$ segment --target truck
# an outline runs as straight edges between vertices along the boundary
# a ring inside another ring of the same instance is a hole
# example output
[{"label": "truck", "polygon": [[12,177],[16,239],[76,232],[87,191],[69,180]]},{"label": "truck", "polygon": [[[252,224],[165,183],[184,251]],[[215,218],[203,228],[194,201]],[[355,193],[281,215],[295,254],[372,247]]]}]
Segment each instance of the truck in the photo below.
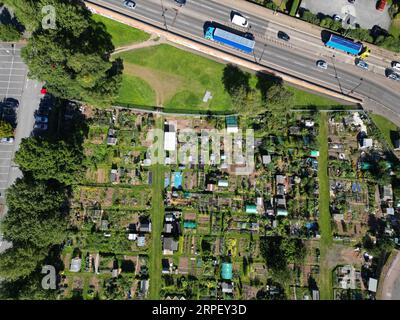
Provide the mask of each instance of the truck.
[{"label": "truck", "polygon": [[338,35],[332,34],[331,34],[329,39],[325,44],[325,46],[343,51],[349,54],[357,56],[361,53],[363,49],[363,45],[360,43],[354,42],[353,40],[347,39]]},{"label": "truck", "polygon": [[235,33],[227,31],[217,27],[210,26],[205,29],[204,37],[209,40],[224,44],[232,48],[249,53],[253,52],[255,44],[254,40],[244,36],[239,35]]}]

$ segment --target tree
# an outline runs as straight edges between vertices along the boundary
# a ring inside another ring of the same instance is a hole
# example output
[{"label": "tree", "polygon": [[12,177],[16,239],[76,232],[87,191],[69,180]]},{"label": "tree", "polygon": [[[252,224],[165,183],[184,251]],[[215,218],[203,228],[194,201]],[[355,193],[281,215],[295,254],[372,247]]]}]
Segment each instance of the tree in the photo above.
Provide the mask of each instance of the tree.
[{"label": "tree", "polygon": [[104,25],[91,19],[91,14],[80,0],[41,0],[40,4],[53,6],[57,14],[55,29],[43,29],[40,25],[30,39],[28,45],[22,49],[22,56],[29,68],[30,76],[44,82],[49,92],[60,98],[81,100],[91,104],[102,106],[110,105],[118,94],[118,90],[121,80],[122,62],[119,58],[110,63],[110,55],[114,48],[112,44],[110,35],[106,32]]},{"label": "tree", "polygon": [[0,138],[5,138],[13,136],[14,130],[10,123],[4,121],[0,121]]},{"label": "tree", "polygon": [[60,141],[51,142],[39,137],[30,137],[22,140],[20,147],[15,156],[15,161],[20,167],[22,171],[31,173],[34,179],[43,180],[48,180],[53,179],[63,184],[69,185],[73,183],[78,179],[78,175],[82,172],[83,153],[80,147],[74,144],[68,144],[62,140]]},{"label": "tree", "polygon": [[316,15],[309,11],[304,11],[302,17],[302,19],[313,24],[318,25],[319,25],[320,21],[320,20]]},{"label": "tree", "polygon": [[386,37],[384,41],[382,43],[382,47],[387,48],[385,49],[391,50],[396,52],[400,52],[400,37],[388,36],[390,37]]},{"label": "tree", "polygon": [[12,281],[4,281],[0,283],[0,299],[5,300],[5,299],[20,300],[55,300],[57,291],[55,290],[49,290],[43,289],[41,285],[41,281],[44,275],[38,272],[35,272],[24,278],[20,278],[16,280]]},{"label": "tree", "polygon": [[32,181],[26,178],[19,178],[7,191],[6,203],[9,209],[18,211],[35,212],[46,212],[54,210],[59,210],[65,201],[66,199],[66,192],[59,184],[40,181]]},{"label": "tree", "polygon": [[47,250],[28,246],[15,246],[8,249],[0,255],[0,278],[13,281],[19,278],[23,278],[28,276],[37,268],[39,263],[44,260]]},{"label": "tree", "polygon": [[31,0],[2,0],[3,4],[12,9],[15,15],[22,24],[23,24],[27,31],[32,32],[38,27],[41,20],[42,16],[39,12],[39,2]]},{"label": "tree", "polygon": [[20,39],[21,35],[21,34],[14,26],[7,24],[0,24],[0,40],[3,41],[16,41]]},{"label": "tree", "polygon": [[58,244],[65,240],[67,223],[64,214],[62,214],[60,209],[65,200],[65,191],[61,188],[55,188],[51,185],[45,182],[29,182],[25,179],[18,179],[14,185],[7,191],[7,202],[8,210],[7,214],[2,222],[1,227],[5,238],[10,241],[30,246],[41,248],[47,248],[54,244]]},{"label": "tree", "polygon": [[267,94],[267,101],[269,105],[285,107],[285,109],[289,109],[293,107],[294,101],[294,96],[292,92],[291,92],[281,84],[274,84],[268,89]]},{"label": "tree", "polygon": [[323,19],[322,19],[320,23],[320,26],[324,28],[330,29],[334,21],[332,18],[328,17],[327,17]]}]

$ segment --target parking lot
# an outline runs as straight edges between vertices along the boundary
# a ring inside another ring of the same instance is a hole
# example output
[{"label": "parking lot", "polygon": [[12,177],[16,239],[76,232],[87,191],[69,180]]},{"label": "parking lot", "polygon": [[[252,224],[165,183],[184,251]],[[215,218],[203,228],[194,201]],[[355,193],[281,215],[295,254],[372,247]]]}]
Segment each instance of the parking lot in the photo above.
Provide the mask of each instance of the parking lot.
[{"label": "parking lot", "polygon": [[386,30],[388,30],[391,22],[388,12],[388,4],[382,12],[376,9],[377,0],[355,0],[354,4],[350,4],[348,0],[302,0],[300,8],[307,9],[315,14],[320,13],[329,16],[338,15],[343,19],[349,14],[355,18],[355,23],[357,23],[363,28],[370,29],[374,26],[377,25]]},{"label": "parking lot", "polygon": [[23,62],[20,56],[21,45],[17,44],[13,46],[10,44],[0,43],[0,100],[3,100],[3,98],[8,97],[18,98],[22,96],[23,87],[24,85],[27,72],[27,67]]},{"label": "parking lot", "polygon": [[10,43],[0,43],[0,118],[16,126],[14,134],[14,140],[7,142],[0,142],[0,204],[4,202],[5,191],[9,185],[13,183],[17,177],[21,176],[20,170],[13,162],[14,153],[18,148],[21,139],[30,136],[34,123],[34,111],[38,108],[41,96],[40,94],[41,84],[38,82],[27,78],[27,67],[23,62],[20,56],[21,48],[20,44],[11,45]]}]

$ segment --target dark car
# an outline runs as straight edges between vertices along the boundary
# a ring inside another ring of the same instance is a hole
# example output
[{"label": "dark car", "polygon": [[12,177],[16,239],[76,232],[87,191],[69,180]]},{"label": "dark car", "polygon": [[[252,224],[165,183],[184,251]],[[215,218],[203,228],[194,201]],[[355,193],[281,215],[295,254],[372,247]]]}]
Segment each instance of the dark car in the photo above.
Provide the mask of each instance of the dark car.
[{"label": "dark car", "polygon": [[19,104],[19,101],[13,98],[7,98],[3,100],[3,104],[5,107],[14,109],[18,108]]},{"label": "dark car", "polygon": [[182,6],[186,4],[186,0],[175,0],[176,4],[179,4],[177,5]]},{"label": "dark car", "polygon": [[285,41],[289,41],[290,39],[289,35],[282,31],[278,31],[277,36],[278,38],[283,40]]}]

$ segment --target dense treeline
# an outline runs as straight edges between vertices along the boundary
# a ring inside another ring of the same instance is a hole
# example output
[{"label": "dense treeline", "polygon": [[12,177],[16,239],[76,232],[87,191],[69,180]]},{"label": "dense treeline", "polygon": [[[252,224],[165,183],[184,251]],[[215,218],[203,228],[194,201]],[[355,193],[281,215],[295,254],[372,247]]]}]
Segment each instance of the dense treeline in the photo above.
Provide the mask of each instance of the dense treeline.
[{"label": "dense treeline", "polygon": [[[67,239],[68,227],[69,202],[72,186],[79,181],[83,168],[84,155],[82,149],[82,144],[84,137],[87,133],[87,128],[83,115],[78,115],[69,130],[42,137],[28,137],[21,142],[20,149],[16,152],[15,161],[23,172],[23,177],[18,179],[7,191],[6,202],[8,210],[1,224],[1,230],[5,240],[12,242],[13,246],[0,255],[0,278],[4,279],[0,289],[0,297],[17,299],[28,298],[45,298],[54,297],[55,292],[46,292],[40,288],[41,270],[42,266],[46,264],[55,265],[59,271],[59,255],[60,245]],[[62,103],[57,103],[57,113],[62,109]]]},{"label": "dense treeline", "polygon": [[46,83],[48,91],[55,96],[64,99],[75,99],[99,106],[110,105],[116,97],[121,80],[122,68],[122,61],[118,59],[110,62],[110,55],[114,48],[110,36],[106,31],[104,25],[91,19],[91,13],[80,0],[4,0],[4,4],[9,7],[31,35],[28,41],[28,45],[22,50],[22,56],[29,68],[30,76]]}]

